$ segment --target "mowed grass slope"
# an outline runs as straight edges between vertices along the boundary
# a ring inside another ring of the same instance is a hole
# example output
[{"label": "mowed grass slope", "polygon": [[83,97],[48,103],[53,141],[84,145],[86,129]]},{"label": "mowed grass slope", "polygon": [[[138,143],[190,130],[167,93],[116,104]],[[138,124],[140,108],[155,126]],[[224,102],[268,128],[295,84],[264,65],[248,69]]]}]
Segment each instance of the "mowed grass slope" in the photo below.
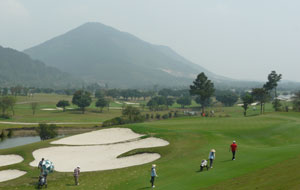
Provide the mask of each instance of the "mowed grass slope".
[{"label": "mowed grass slope", "polygon": [[[72,96],[61,95],[53,94],[36,94],[32,97],[16,96],[17,102],[14,109],[16,114],[9,119],[0,118],[0,122],[13,122],[38,123],[47,122],[70,123],[84,123],[92,125],[92,126],[102,124],[100,123],[104,121],[121,115],[121,110],[113,109],[108,110],[105,108],[101,114],[98,107],[97,109],[95,106],[96,99],[93,99],[91,106],[87,108],[85,115],[80,111],[76,105],[72,105]],[[56,105],[59,100],[68,100],[72,106],[66,108],[72,108],[64,112],[61,110],[42,110],[45,109],[56,109]],[[34,115],[32,111],[31,104],[33,102],[38,102],[38,107]],[[5,128],[13,126],[13,125],[0,124],[0,127]],[[111,103],[111,107],[115,107],[115,103]],[[22,125],[16,125],[13,127],[19,127]],[[27,127],[26,125],[21,127]]]},{"label": "mowed grass slope", "polygon": [[[264,189],[268,190],[279,189],[299,189],[300,181],[300,173],[297,169],[300,165],[300,113],[270,113],[260,116],[243,117],[242,114],[238,115],[233,109],[234,113],[232,117],[218,117],[210,118],[188,117],[124,126],[132,129],[136,132],[143,133],[168,140],[171,144],[165,147],[137,150],[127,153],[129,155],[141,152],[159,152],[163,157],[156,161],[158,177],[156,183],[156,189],[172,190],[217,189]],[[109,190],[128,190],[149,189],[151,163],[139,166],[115,170],[83,173],[80,177],[80,186],[74,186],[73,178],[71,173],[62,173],[56,172],[49,175],[48,189],[52,189]],[[31,152],[37,148],[50,146],[48,141],[11,149],[1,150],[0,154],[17,153],[26,158],[23,163],[1,168],[18,168],[28,171],[28,174],[16,180],[0,183],[0,189],[35,189],[34,185],[37,181],[38,169],[27,165],[33,160]],[[198,172],[201,159],[207,159],[210,148],[216,149],[216,158],[213,169],[209,171]],[[231,154],[228,149],[232,140],[236,140],[239,147],[236,161],[231,161]]]}]

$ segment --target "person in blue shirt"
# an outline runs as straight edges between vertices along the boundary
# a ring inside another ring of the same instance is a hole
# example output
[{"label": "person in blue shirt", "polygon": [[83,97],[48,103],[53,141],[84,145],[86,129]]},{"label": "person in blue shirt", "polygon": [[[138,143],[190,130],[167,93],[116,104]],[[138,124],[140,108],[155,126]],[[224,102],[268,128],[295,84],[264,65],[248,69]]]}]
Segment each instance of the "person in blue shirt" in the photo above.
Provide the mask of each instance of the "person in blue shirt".
[{"label": "person in blue shirt", "polygon": [[210,167],[211,168],[213,168],[212,164],[213,166],[213,162],[215,158],[216,154],[214,153],[216,153],[215,149],[211,149],[210,153],[209,153]]},{"label": "person in blue shirt", "polygon": [[151,178],[150,182],[153,189],[155,187],[154,183],[155,179],[156,176],[157,178],[156,170],[156,166],[157,165],[153,164],[151,170]]}]

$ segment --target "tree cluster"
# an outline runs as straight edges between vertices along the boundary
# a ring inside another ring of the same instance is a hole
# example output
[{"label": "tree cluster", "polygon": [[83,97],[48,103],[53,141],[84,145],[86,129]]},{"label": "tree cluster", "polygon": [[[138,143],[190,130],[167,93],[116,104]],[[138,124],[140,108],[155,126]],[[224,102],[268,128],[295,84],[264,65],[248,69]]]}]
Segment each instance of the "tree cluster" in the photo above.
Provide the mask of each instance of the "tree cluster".
[{"label": "tree cluster", "polygon": [[215,91],[214,85],[211,81],[210,79],[209,81],[207,77],[203,72],[199,74],[193,83],[193,85],[190,85],[190,91],[189,91],[191,96],[196,96],[196,103],[200,104],[202,109],[202,113],[204,113],[205,109],[205,107],[209,106],[211,101],[211,97],[212,97]]},{"label": "tree cluster", "polygon": [[164,89],[159,90],[158,95],[166,97],[178,97],[189,96],[189,90],[185,89],[181,90],[176,90],[164,88]]},{"label": "tree cluster", "polygon": [[91,102],[92,102],[91,93],[83,90],[79,90],[75,92],[72,99],[72,103],[78,106],[82,111],[83,114],[85,112],[85,108],[90,106]]},{"label": "tree cluster", "polygon": [[169,98],[162,96],[157,96],[152,98],[148,101],[147,106],[148,106],[150,110],[155,111],[162,110],[166,108],[168,109],[168,107],[173,105],[175,102],[173,98]]},{"label": "tree cluster", "polygon": [[11,111],[13,115],[15,114],[14,109],[14,107],[16,103],[16,98],[12,96],[3,96],[1,97],[0,98],[0,105],[1,113],[1,117],[5,118],[9,118],[10,116],[9,117],[9,112],[7,111]]},{"label": "tree cluster", "polygon": [[70,105],[69,101],[65,100],[61,100],[56,104],[56,108],[57,107],[63,108],[63,112],[65,112],[66,108],[66,107],[70,106]]},{"label": "tree cluster", "polygon": [[39,124],[39,125],[36,129],[36,130],[39,135],[41,139],[41,140],[45,140],[54,138],[58,135],[57,130],[57,126],[53,124],[47,125],[49,124]]},{"label": "tree cluster", "polygon": [[181,97],[176,100],[177,104],[181,105],[181,108],[185,108],[183,107],[188,106],[192,104],[192,98],[189,96],[185,96]]},{"label": "tree cluster", "polygon": [[244,115],[246,116],[247,109],[248,109],[250,104],[255,101],[259,102],[260,106],[260,113],[262,114],[264,113],[265,103],[270,101],[272,98],[271,93],[274,89],[274,93],[273,106],[276,112],[277,111],[278,111],[280,106],[281,106],[280,102],[277,98],[277,90],[278,82],[281,80],[282,76],[281,74],[278,74],[274,71],[272,71],[268,76],[268,81],[264,84],[262,88],[253,88],[251,94],[249,93],[247,93],[241,96],[242,102],[243,100]]},{"label": "tree cluster", "polygon": [[224,105],[230,107],[228,106],[233,106],[238,100],[239,97],[235,92],[227,90],[225,91],[216,90],[215,93],[216,100],[223,103]]}]

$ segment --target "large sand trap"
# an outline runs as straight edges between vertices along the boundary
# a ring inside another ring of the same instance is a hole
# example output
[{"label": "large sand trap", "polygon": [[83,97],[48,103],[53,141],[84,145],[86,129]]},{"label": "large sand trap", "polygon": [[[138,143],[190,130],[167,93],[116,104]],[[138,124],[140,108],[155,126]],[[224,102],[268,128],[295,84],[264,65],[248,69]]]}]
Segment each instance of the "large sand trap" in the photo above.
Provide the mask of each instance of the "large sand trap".
[{"label": "large sand trap", "polygon": [[117,104],[123,104],[132,105],[136,105],[140,103],[127,102],[123,102],[123,103],[116,101],[114,102]]},{"label": "large sand trap", "polygon": [[24,160],[21,156],[17,155],[0,155],[0,167],[3,166],[11,165],[14,164],[22,162]]},{"label": "large sand trap", "polygon": [[[167,141],[153,137],[144,139],[130,142],[114,144],[106,145],[84,146],[61,146],[45,148],[34,151],[33,154],[35,160],[29,164],[32,166],[37,167],[39,161],[43,158],[49,159],[54,163],[56,171],[65,172],[72,172],[77,165],[81,165],[81,171],[94,171],[107,170],[121,168],[148,163],[160,158],[160,155],[155,153],[151,153],[135,155],[121,158],[116,158],[120,155],[127,152],[135,149],[165,146],[169,144]],[[117,140],[117,138],[113,137],[113,133],[109,136],[111,136]],[[93,141],[85,141],[88,142],[95,142]]]},{"label": "large sand trap", "polygon": [[58,107],[56,108],[46,108],[40,109],[43,111],[50,111],[63,110],[63,108]]},{"label": "large sand trap", "polygon": [[86,133],[64,138],[56,141],[51,142],[51,144],[55,144],[74,145],[93,145],[108,144],[127,141],[139,138],[143,136],[143,135],[135,133],[130,129],[124,128],[113,128],[109,129],[105,129]]},{"label": "large sand trap", "polygon": [[26,172],[17,170],[3,170],[5,171],[0,171],[0,182],[2,182],[17,178],[22,176],[26,174]]}]

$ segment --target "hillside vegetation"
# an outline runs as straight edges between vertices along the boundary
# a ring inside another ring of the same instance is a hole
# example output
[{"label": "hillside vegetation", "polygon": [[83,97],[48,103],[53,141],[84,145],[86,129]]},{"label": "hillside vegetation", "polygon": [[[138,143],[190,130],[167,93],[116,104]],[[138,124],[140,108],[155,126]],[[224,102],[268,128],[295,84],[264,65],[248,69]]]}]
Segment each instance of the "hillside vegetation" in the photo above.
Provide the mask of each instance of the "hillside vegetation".
[{"label": "hillside vegetation", "polygon": [[43,62],[36,60],[31,59],[29,56],[21,52],[8,48],[4,48],[0,46],[0,86],[6,86],[8,87],[16,85],[21,85],[29,87],[31,86],[36,87],[49,87],[53,88],[72,87],[79,86],[82,84],[81,80],[74,77],[53,67],[46,66]]},{"label": "hillside vegetation", "polygon": [[44,62],[49,65],[54,66],[64,71],[81,76],[86,80],[90,82],[100,82],[103,84],[107,84],[111,87],[137,87],[152,86],[158,84],[164,86],[181,86],[191,83],[192,79],[200,72],[204,72],[210,76],[217,80],[225,78],[213,74],[202,67],[192,63],[181,56],[168,47],[155,45],[146,42],[128,33],[119,31],[111,27],[98,23],[87,23],[60,36],[54,38],[39,45],[26,50],[25,53]]}]

